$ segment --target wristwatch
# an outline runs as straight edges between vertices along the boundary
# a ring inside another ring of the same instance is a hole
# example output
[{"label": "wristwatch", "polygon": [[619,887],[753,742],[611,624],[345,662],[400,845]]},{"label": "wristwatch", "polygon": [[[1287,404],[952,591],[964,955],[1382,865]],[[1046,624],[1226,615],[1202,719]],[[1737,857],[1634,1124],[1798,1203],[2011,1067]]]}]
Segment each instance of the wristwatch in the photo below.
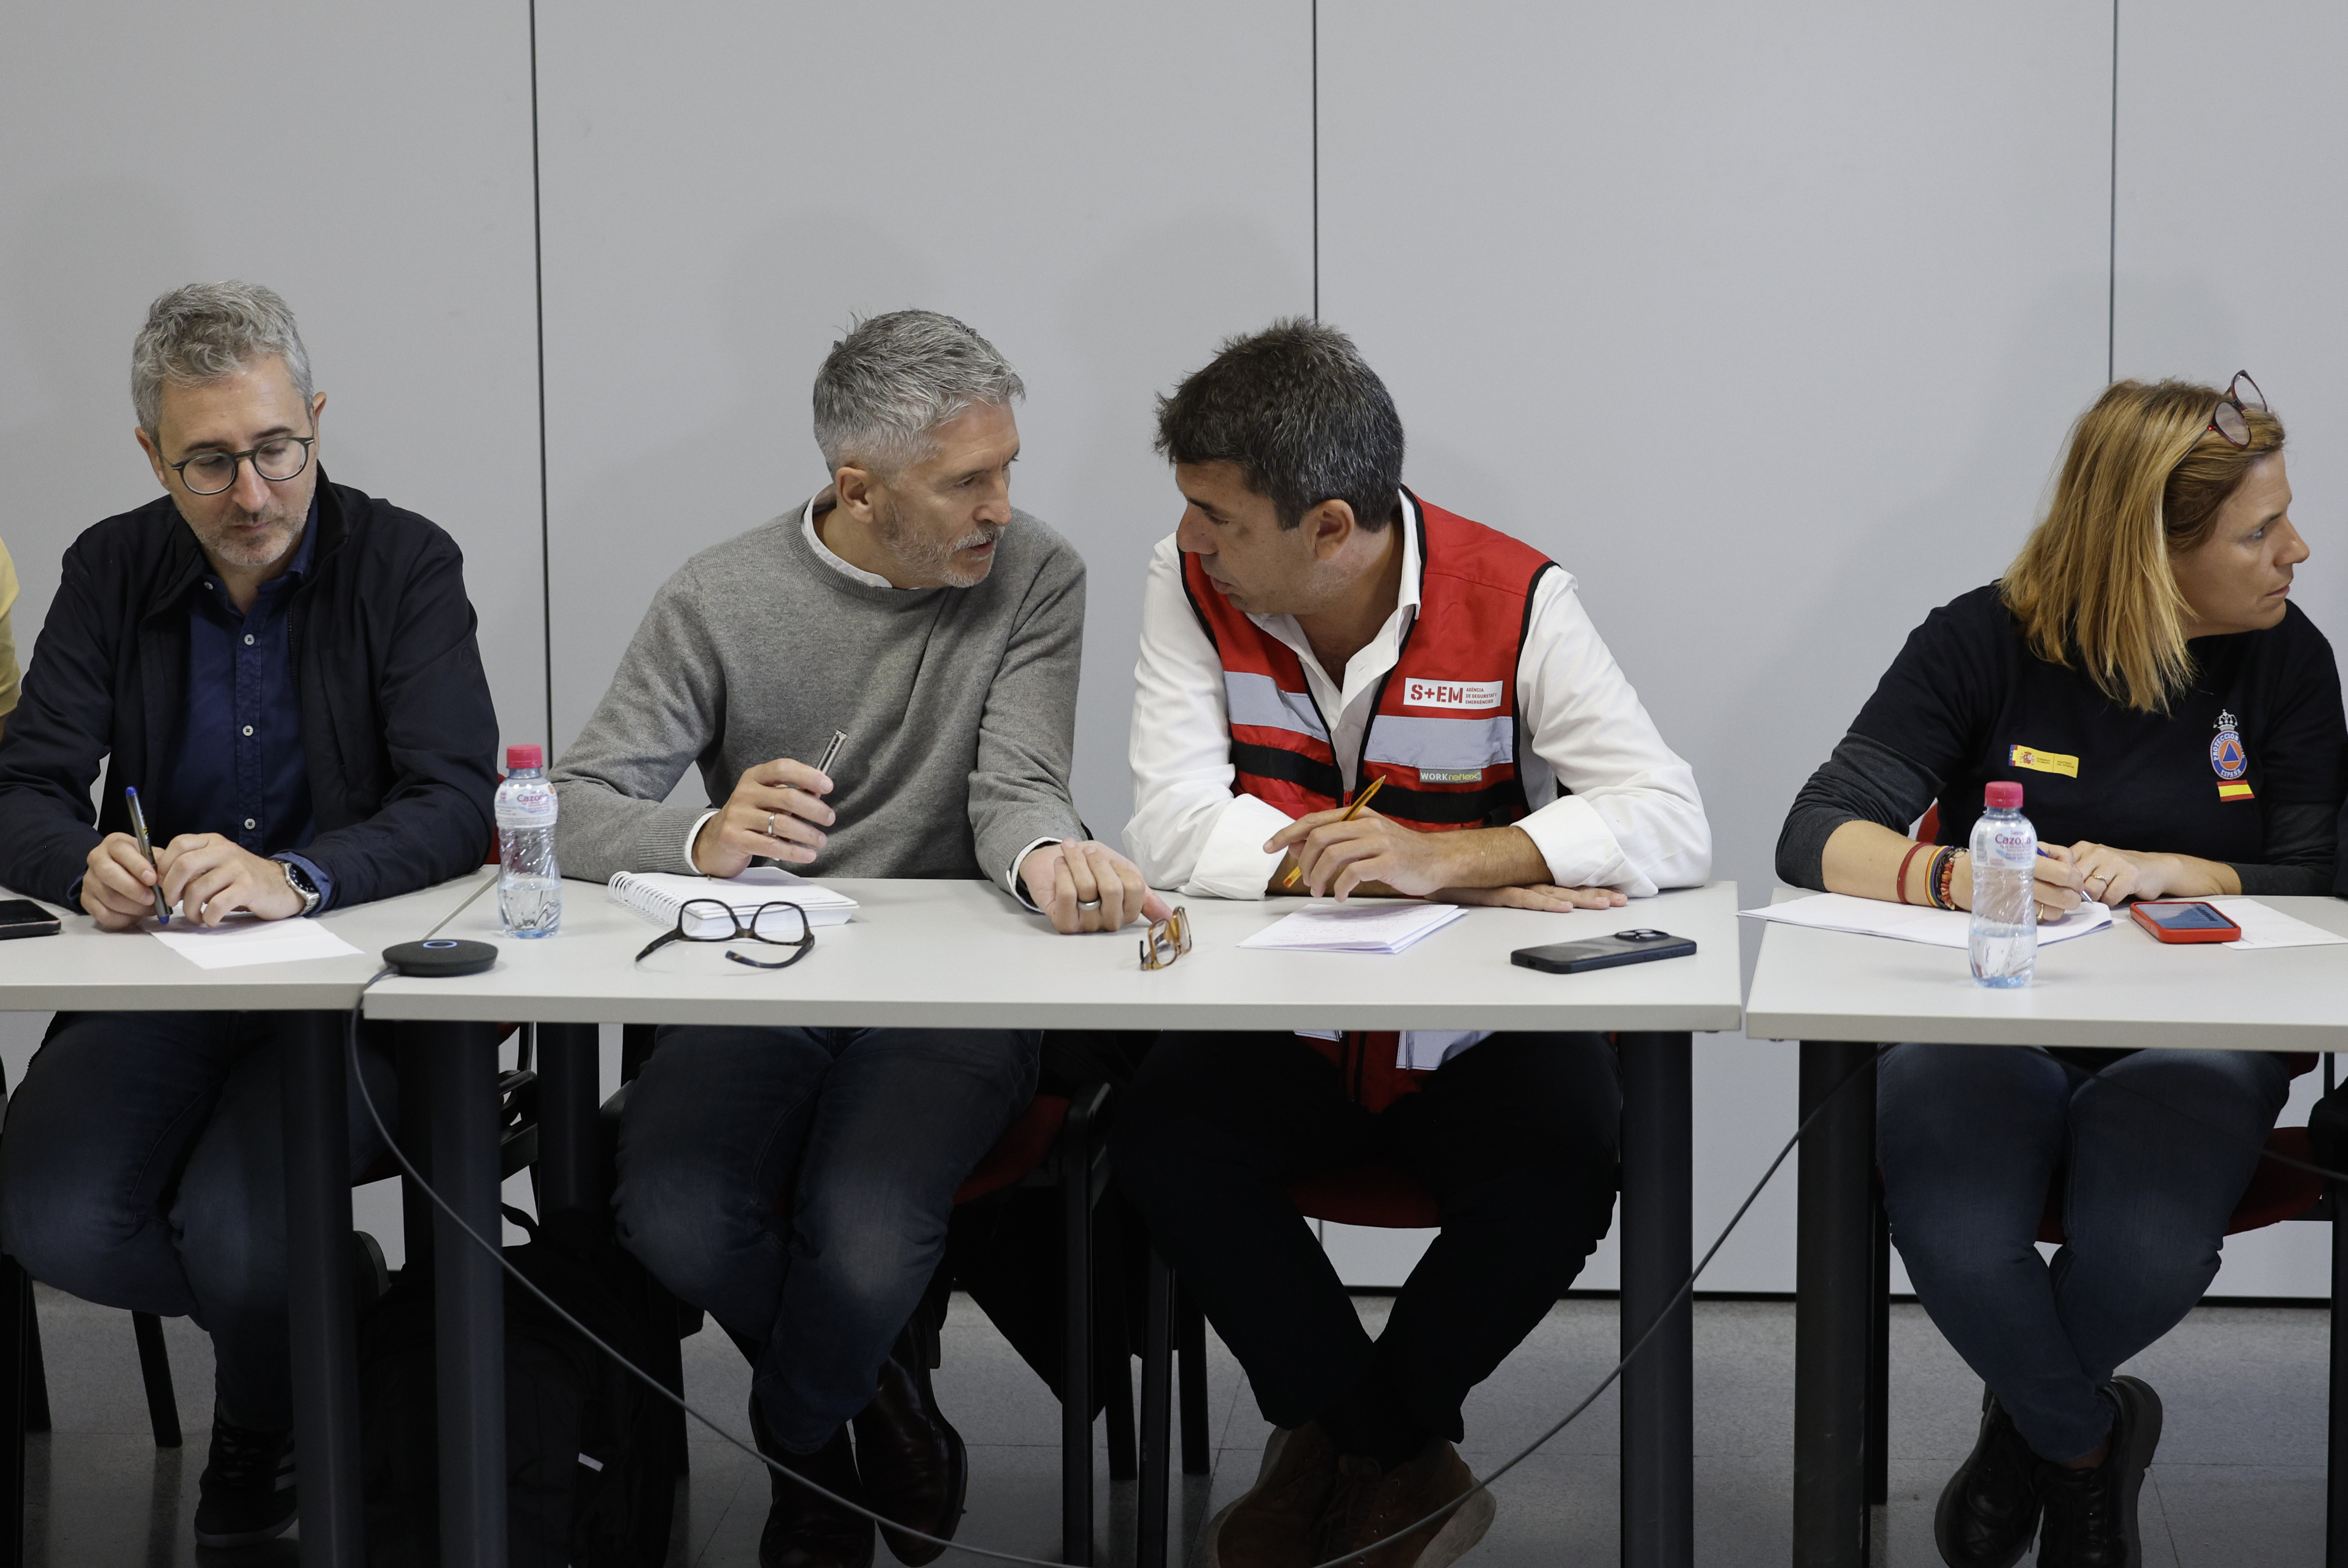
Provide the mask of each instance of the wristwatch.
[{"label": "wristwatch", "polygon": [[301,915],[307,916],[315,913],[322,901],[322,895],[310,878],[296,863],[291,861],[280,861],[289,887],[304,901]]}]

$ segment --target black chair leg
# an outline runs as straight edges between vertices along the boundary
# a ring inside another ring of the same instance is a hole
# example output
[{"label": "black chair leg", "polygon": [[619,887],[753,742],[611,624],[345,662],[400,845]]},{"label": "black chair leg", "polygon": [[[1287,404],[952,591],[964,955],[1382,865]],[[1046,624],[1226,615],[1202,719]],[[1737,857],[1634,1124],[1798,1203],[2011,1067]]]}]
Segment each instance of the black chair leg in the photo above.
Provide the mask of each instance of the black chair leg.
[{"label": "black chair leg", "polygon": [[168,1350],[158,1315],[134,1311],[132,1320],[154,1440],[159,1449],[180,1448],[183,1439]]},{"label": "black chair leg", "polygon": [[1142,1375],[1136,1568],[1166,1568],[1169,1546],[1170,1470],[1169,1449],[1172,1425],[1173,1305],[1176,1285],[1174,1273],[1154,1248],[1150,1250],[1147,1289],[1145,1351]]},{"label": "black chair leg", "polygon": [[1186,1291],[1179,1291],[1176,1303],[1176,1347],[1178,1351],[1182,1471],[1187,1475],[1205,1475],[1210,1471],[1210,1444],[1203,1311]]},{"label": "black chair leg", "polygon": [[27,1274],[24,1282],[24,1327],[26,1358],[24,1428],[27,1433],[48,1433],[53,1428],[43,1348],[31,1277]]},{"label": "black chair leg", "polygon": [[1095,1262],[1093,1242],[1097,1179],[1096,1166],[1097,1131],[1093,1118],[1099,1103],[1096,1098],[1073,1103],[1063,1130],[1059,1156],[1064,1237],[1062,1498],[1062,1562],[1073,1564],[1090,1564],[1094,1554],[1092,1388],[1096,1353],[1092,1341]]},{"label": "black chair leg", "polygon": [[1128,1233],[1130,1219],[1120,1196],[1113,1194],[1102,1201],[1109,1212],[1107,1222],[1097,1228],[1095,1287],[1098,1303],[1096,1318],[1107,1341],[1098,1347],[1097,1362],[1101,1376],[1109,1478],[1113,1481],[1131,1481],[1138,1474],[1131,1359],[1139,1347],[1133,1343],[1129,1324],[1127,1265],[1121,1237]]},{"label": "black chair leg", "polygon": [[1866,1448],[1866,1495],[1869,1515],[1868,1560],[1874,1568],[1882,1568],[1887,1553],[1889,1478],[1888,1474],[1890,1246],[1888,1221],[1879,1185],[1875,1193],[1872,1304],[1869,1349]]},{"label": "black chair leg", "polygon": [[2327,1183],[2333,1229],[2327,1431],[2328,1435],[2325,1558],[2326,1568],[2348,1568],[2348,1315],[2342,1313],[2343,1292],[2348,1292],[2348,1223],[2343,1223],[2343,1208],[2348,1208],[2348,1182],[2332,1181]]},{"label": "black chair leg", "polygon": [[13,1257],[0,1256],[0,1568],[20,1568],[25,1561],[24,1527],[26,1488],[26,1441],[30,1352],[27,1336],[33,1316],[31,1280]]}]

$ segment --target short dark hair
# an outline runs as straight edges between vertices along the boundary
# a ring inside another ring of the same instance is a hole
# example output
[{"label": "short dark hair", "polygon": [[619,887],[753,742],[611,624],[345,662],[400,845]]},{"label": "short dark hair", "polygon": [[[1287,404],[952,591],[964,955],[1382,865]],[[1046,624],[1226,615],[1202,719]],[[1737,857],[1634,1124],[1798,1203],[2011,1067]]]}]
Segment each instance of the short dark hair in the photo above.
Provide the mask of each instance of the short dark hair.
[{"label": "short dark hair", "polygon": [[1171,396],[1159,398],[1156,450],[1175,464],[1234,463],[1251,490],[1272,500],[1282,528],[1295,529],[1307,511],[1325,500],[1343,500],[1364,529],[1375,532],[1398,515],[1405,444],[1403,428],[1388,390],[1344,333],[1316,321],[1299,317],[1279,319],[1262,333],[1229,338],[1210,363],[1183,380]]}]

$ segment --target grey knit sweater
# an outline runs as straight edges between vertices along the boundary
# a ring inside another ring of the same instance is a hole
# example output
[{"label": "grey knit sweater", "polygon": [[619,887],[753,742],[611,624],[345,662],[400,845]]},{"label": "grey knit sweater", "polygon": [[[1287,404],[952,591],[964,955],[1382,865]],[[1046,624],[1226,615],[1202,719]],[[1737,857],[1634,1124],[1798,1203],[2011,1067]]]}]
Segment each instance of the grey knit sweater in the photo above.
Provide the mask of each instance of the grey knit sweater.
[{"label": "grey knit sweater", "polygon": [[837,821],[808,875],[1006,880],[1014,856],[1038,839],[1076,836],[1079,823],[1067,792],[1084,614],[1084,565],[1075,551],[1037,519],[1015,510],[987,578],[975,587],[902,590],[858,583],[816,555],[798,510],[694,557],[658,591],[601,704],[551,775],[560,800],[557,849],[563,873],[602,882],[622,871],[692,872],[686,839],[705,806],[663,804],[688,766],[699,766],[709,805],[723,804],[746,769],[778,757],[818,763],[835,728],[850,738],[831,770]]}]

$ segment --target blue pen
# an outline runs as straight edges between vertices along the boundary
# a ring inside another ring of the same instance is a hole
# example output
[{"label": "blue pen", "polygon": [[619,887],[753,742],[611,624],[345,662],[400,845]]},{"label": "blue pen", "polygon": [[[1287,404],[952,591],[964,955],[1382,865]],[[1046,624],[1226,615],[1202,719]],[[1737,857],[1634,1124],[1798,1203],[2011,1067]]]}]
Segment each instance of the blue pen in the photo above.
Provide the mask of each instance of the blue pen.
[{"label": "blue pen", "polygon": [[160,885],[160,867],[157,863],[136,788],[126,787],[125,792],[131,821],[139,849],[158,874],[158,880],[152,891],[158,923],[168,924],[170,919],[170,909]]}]

